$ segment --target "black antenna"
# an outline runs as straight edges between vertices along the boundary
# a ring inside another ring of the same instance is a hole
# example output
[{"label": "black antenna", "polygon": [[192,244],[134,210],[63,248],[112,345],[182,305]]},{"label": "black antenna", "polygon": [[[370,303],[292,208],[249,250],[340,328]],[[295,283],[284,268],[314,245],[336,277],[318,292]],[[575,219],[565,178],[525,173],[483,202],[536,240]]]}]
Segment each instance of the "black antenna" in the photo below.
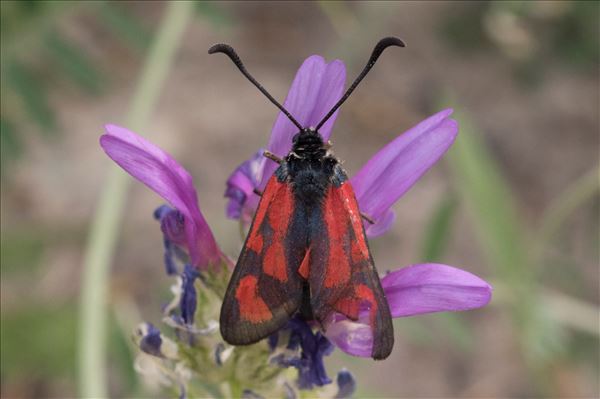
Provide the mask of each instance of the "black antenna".
[{"label": "black antenna", "polygon": [[273,104],[277,106],[300,131],[304,129],[302,125],[278,102],[271,96],[265,88],[252,77],[245,67],[237,53],[230,45],[224,44],[214,44],[208,51],[209,54],[220,53],[227,55],[238,68],[246,78],[260,90]]},{"label": "black antenna", "polygon": [[405,47],[405,43],[397,37],[387,37],[380,40],[376,45],[366,65],[363,70],[355,80],[343,96],[333,107],[323,119],[319,123],[314,130],[318,131],[320,128],[346,100],[374,65],[379,57],[387,47],[394,46]]}]

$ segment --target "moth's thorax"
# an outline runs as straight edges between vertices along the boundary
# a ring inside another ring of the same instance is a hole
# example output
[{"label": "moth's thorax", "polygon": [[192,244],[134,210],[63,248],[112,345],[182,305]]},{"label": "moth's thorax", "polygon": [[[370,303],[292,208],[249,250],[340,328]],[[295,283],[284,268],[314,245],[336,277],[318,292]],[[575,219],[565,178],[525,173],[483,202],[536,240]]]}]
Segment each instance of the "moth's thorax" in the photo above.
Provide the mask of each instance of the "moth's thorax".
[{"label": "moth's thorax", "polygon": [[296,158],[297,159],[318,160],[323,158],[327,153],[327,147],[324,143],[320,134],[311,128],[306,128],[296,134],[293,138],[292,149],[288,155],[288,159]]},{"label": "moth's thorax", "polygon": [[286,157],[284,167],[287,180],[292,184],[295,196],[298,200],[307,205],[320,203],[332,181],[335,168],[339,162],[334,156],[329,153],[329,146],[324,143],[322,138],[317,132],[312,129],[305,129],[294,136],[292,148],[290,152]]}]

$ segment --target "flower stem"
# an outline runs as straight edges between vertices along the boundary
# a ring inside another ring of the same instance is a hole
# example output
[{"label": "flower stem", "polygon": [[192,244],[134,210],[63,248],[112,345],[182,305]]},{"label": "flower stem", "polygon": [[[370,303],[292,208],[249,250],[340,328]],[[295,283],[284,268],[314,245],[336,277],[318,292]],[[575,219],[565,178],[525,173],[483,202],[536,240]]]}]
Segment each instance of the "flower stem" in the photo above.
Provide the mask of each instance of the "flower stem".
[{"label": "flower stem", "polygon": [[[106,368],[105,359],[108,281],[108,273],[116,244],[129,181],[124,173],[113,166],[109,173],[91,225],[83,265],[80,301],[79,362],[79,371],[78,380],[80,397],[107,397],[106,386]],[[141,131],[155,105],[159,93],[165,81],[183,32],[193,12],[193,2],[169,2],[166,6],[166,11],[154,41],[145,60],[127,119],[128,127],[137,131]]]}]

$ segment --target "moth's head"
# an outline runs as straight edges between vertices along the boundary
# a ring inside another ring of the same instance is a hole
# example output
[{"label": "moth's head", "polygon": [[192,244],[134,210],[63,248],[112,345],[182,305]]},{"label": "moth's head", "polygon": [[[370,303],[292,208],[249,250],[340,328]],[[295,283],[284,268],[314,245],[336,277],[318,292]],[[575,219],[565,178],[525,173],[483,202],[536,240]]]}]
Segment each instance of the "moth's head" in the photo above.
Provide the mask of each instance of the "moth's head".
[{"label": "moth's head", "polygon": [[309,128],[304,128],[300,131],[294,135],[292,139],[293,147],[304,146],[320,146],[323,144],[323,140],[320,134],[312,127],[307,127]]}]

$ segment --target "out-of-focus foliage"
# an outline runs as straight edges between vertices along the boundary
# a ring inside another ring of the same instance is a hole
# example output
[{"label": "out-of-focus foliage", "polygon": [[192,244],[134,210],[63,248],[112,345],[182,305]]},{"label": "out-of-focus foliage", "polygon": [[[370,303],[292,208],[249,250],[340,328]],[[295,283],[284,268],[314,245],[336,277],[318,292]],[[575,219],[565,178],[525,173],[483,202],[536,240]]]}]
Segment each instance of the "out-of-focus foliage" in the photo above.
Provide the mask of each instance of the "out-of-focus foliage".
[{"label": "out-of-focus foliage", "polygon": [[589,71],[597,67],[600,57],[600,34],[598,20],[600,9],[600,3],[593,1],[574,1],[570,2],[554,1],[489,1],[476,3],[469,7],[455,9],[441,26],[440,33],[456,50],[467,52],[472,52],[484,50],[501,52],[513,62],[516,75],[524,84],[534,84],[544,77],[545,61],[558,57],[564,64],[580,69]]},{"label": "out-of-focus foliage", "polygon": [[[452,238],[462,234],[457,225],[474,229],[470,251],[482,254],[483,267],[496,289],[488,317],[507,315],[504,339],[519,342],[518,356],[524,352],[529,364],[497,364],[498,368],[518,366],[533,383],[522,395],[564,395],[564,385],[577,387],[581,381],[596,381],[600,371],[598,359],[597,294],[589,293],[590,274],[580,265],[597,256],[600,239],[597,158],[589,166],[591,171],[560,192],[544,193],[546,202],[557,202],[537,219],[521,212],[524,206],[504,163],[498,162],[497,144],[486,141],[486,132],[473,121],[479,117],[465,107],[456,115],[460,123],[459,140],[449,154],[449,198],[441,198],[426,219],[416,261],[447,261],[447,256],[457,256]],[[58,86],[85,99],[103,101],[115,87],[107,48],[139,62],[153,39],[156,17],[164,11],[161,4],[140,2],[0,1],[1,77],[0,144],[2,181],[14,166],[29,159],[30,142],[60,144],[65,120],[61,120],[62,105],[55,91]],[[28,218],[33,196],[43,204],[44,199],[18,185],[9,209],[2,203],[4,215],[13,216],[12,225],[3,221],[0,260],[3,289],[0,361],[2,393],[11,396],[75,396],[76,289],[78,274],[73,268],[45,273],[50,264],[63,264],[58,245],[68,246],[65,264],[82,242],[83,229],[66,235],[54,232],[72,228],[58,225],[48,232],[48,224],[57,223],[55,219],[37,220]],[[507,64],[521,87],[540,89],[560,73],[575,77],[596,76],[600,56],[599,29],[600,3],[592,1],[494,2],[455,2],[436,17],[438,39],[465,59],[481,57]],[[307,3],[305,15],[271,15],[258,3],[197,2],[194,13],[202,19],[202,29],[217,31],[227,41],[232,30],[249,42],[272,39],[271,48],[278,46],[279,31],[252,30],[244,23],[257,18],[267,26],[268,18],[278,17],[279,29],[288,29],[286,46],[316,35],[337,50],[326,55],[345,58],[344,48],[349,49],[348,66],[361,65],[364,57],[355,41],[338,33],[349,31],[359,38],[362,26],[375,18],[377,7],[389,6],[383,1],[372,7],[370,3],[324,3],[321,8]],[[480,347],[474,321],[485,312],[474,315],[447,315],[395,321],[398,332],[425,353],[431,347],[467,358],[487,349]],[[132,396],[148,395],[132,367],[131,330],[110,317],[109,392]],[[60,280],[60,290],[52,291],[56,302],[47,301],[48,294],[40,293]],[[358,375],[359,390],[366,396],[379,388],[362,385]],[[300,30],[292,22],[307,15],[311,17]],[[131,280],[112,281],[118,291],[122,285],[131,288]],[[351,367],[358,366],[354,359],[343,358]],[[536,170],[541,174],[554,174],[557,170]],[[438,81],[434,85],[450,86],[453,82]],[[462,99],[454,98],[452,106],[459,107]],[[365,28],[370,34],[378,28],[370,25]],[[406,342],[397,351],[410,351]],[[401,30],[385,34],[412,34]],[[411,59],[400,62],[415,63],[423,60]],[[428,46],[427,40],[413,47]],[[382,62],[377,71],[387,68]],[[516,393],[507,388],[505,395]]]},{"label": "out-of-focus foliage", "polygon": [[[78,13],[88,13],[94,16],[91,23],[109,32],[114,32],[134,49],[143,49],[151,37],[148,31],[136,17],[125,11],[124,7],[116,2],[95,2],[43,1],[26,0],[22,1],[4,1],[0,4],[2,53],[1,61],[2,107],[2,143],[10,147],[2,151],[10,155],[2,158],[2,164],[20,156],[24,132],[34,131],[47,136],[57,133],[61,129],[55,110],[49,98],[48,83],[55,80],[67,82],[85,95],[97,96],[109,88],[109,73],[101,69],[98,62],[84,46],[63,33],[65,21]],[[31,129],[33,123],[37,125],[37,129]]]}]

